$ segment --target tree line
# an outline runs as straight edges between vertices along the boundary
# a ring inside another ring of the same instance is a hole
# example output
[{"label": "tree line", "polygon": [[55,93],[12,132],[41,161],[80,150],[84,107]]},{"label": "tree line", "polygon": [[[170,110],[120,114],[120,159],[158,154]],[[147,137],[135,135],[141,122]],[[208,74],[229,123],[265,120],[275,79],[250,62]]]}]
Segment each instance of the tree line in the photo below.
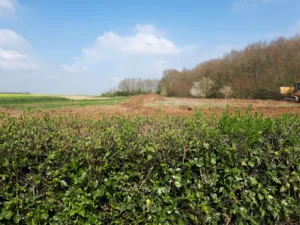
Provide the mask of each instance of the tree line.
[{"label": "tree line", "polygon": [[160,80],[158,79],[152,79],[132,78],[127,78],[120,81],[117,88],[110,89],[108,92],[102,94],[102,96],[130,96],[132,95],[143,94],[158,93],[159,89],[158,87]]},{"label": "tree line", "polygon": [[289,38],[285,38],[281,37],[271,42],[259,42],[249,45],[244,49],[240,51],[234,50],[220,58],[207,61],[201,63],[192,69],[185,69],[181,71],[174,69],[165,70],[158,86],[160,93],[167,96],[184,97],[228,97],[233,96],[239,98],[279,98],[279,86],[291,86],[295,81],[300,80],[300,35]]}]

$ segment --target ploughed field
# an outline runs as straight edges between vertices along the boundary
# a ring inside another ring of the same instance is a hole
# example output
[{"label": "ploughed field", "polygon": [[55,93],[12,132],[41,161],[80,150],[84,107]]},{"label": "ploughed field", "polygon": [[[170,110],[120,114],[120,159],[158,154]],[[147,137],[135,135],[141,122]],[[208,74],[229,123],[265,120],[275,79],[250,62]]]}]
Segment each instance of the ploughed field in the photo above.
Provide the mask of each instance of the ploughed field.
[{"label": "ploughed field", "polygon": [[35,110],[40,109],[44,111],[54,111],[60,114],[76,114],[86,116],[98,117],[102,114],[111,115],[111,114],[124,115],[155,115],[158,111],[165,114],[172,115],[192,116],[197,108],[203,113],[212,114],[220,114],[228,108],[231,113],[239,110],[243,113],[249,109],[252,113],[264,114],[269,117],[276,117],[285,113],[294,114],[300,113],[300,104],[282,101],[264,100],[230,99],[206,99],[184,98],[165,98],[161,96],[153,94],[135,96],[130,98],[124,97],[103,98],[96,96],[62,96],[32,95],[0,95],[0,112],[9,113],[14,116],[20,115],[23,110],[31,109]]}]

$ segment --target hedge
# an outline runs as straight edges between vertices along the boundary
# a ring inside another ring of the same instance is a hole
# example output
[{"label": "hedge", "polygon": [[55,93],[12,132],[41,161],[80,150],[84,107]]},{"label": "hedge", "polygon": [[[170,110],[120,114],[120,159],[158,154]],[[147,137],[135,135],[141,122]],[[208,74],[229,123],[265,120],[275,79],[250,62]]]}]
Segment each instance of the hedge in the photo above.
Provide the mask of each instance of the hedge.
[{"label": "hedge", "polygon": [[26,113],[19,118],[13,118],[8,115],[3,114],[0,121],[0,171],[0,224],[166,224],[300,224],[300,117],[284,115],[279,118],[268,118],[248,113],[246,115],[225,113],[220,117],[209,117],[196,112],[194,117],[175,117],[158,114],[154,117],[146,117],[102,116],[97,120],[69,115],[39,114]]}]

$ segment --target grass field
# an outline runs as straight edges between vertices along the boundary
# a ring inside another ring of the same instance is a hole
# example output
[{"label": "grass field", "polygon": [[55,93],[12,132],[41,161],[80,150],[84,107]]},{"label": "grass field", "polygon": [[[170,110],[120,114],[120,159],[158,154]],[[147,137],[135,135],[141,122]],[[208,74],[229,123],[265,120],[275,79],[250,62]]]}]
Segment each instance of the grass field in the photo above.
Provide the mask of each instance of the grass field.
[{"label": "grass field", "polygon": [[0,107],[10,109],[19,109],[23,110],[30,109],[59,109],[65,107],[72,107],[95,106],[114,105],[127,100],[127,97],[123,97],[101,98],[95,98],[95,96],[92,96],[91,99],[87,98],[83,98],[78,100],[74,100],[64,96],[46,95],[10,94],[0,94]]}]

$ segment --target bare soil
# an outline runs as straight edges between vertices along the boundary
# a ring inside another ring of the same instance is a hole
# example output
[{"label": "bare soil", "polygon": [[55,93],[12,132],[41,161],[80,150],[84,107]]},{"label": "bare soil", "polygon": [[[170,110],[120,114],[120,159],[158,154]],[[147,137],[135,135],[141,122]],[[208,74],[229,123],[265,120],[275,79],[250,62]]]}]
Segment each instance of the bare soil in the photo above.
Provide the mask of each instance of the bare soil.
[{"label": "bare soil", "polygon": [[[216,113],[218,116],[229,106],[231,112],[235,112],[237,109],[241,109],[242,113],[246,111],[251,104],[250,112],[254,113],[263,114],[269,117],[277,117],[283,114],[300,114],[300,103],[291,103],[282,101],[264,100],[226,99],[200,99],[178,98],[164,98],[158,95],[150,94],[152,95],[141,95],[132,97],[126,102],[118,105],[106,106],[88,106],[77,108],[68,107],[58,110],[52,110],[52,112],[60,114],[73,114],[83,116],[90,116],[96,118],[100,117],[102,112],[106,115],[110,115],[114,114],[119,115],[127,115],[131,116],[138,115],[145,115],[150,116],[154,115],[159,111],[162,113],[170,115],[189,116],[193,115],[195,111],[195,107],[198,107],[201,112],[208,114]],[[21,111],[16,110],[0,109],[0,112],[10,113],[13,116],[17,116],[21,114]]]}]

